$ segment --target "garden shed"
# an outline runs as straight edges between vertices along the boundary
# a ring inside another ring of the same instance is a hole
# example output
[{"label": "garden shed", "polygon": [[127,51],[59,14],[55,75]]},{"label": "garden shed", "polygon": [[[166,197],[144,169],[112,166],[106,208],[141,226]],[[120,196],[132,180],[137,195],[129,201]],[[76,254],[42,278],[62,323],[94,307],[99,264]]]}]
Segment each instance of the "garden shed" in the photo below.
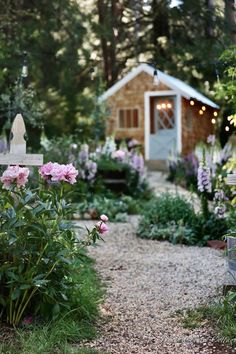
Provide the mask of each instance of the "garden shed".
[{"label": "garden shed", "polygon": [[202,141],[206,141],[207,137],[214,132],[214,124],[216,123],[219,106],[190,86],[182,81],[158,70],[155,71],[152,66],[145,64],[141,64],[116,83],[101,96],[101,100],[106,102],[110,110],[110,115],[107,125],[107,135],[114,134],[118,139],[131,138],[138,140],[143,147],[145,160],[167,160],[170,153],[180,153],[185,155],[194,149],[197,142]]}]

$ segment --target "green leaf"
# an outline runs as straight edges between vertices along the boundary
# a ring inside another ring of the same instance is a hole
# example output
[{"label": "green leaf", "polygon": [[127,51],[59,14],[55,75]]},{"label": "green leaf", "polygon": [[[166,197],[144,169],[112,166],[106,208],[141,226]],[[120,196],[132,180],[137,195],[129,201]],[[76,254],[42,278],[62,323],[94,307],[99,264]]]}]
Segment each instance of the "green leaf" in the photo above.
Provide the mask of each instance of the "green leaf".
[{"label": "green leaf", "polygon": [[66,301],[68,301],[68,297],[63,293],[61,293],[62,298]]},{"label": "green leaf", "polygon": [[53,314],[54,319],[55,318],[59,315],[60,311],[60,306],[58,303],[54,305],[53,308],[52,312]]},{"label": "green leaf", "polygon": [[18,275],[10,271],[7,271],[8,278],[9,276],[10,278],[15,280],[18,281],[20,280],[18,279],[20,279]]},{"label": "green leaf", "polygon": [[0,296],[0,303],[2,306],[6,306],[6,302],[3,296]]},{"label": "green leaf", "polygon": [[23,284],[20,286],[20,290],[24,290],[28,289],[32,287],[32,285],[27,284]]},{"label": "green leaf", "polygon": [[21,293],[20,289],[18,288],[17,288],[12,292],[11,297],[11,299],[14,300],[18,299],[20,297]]}]

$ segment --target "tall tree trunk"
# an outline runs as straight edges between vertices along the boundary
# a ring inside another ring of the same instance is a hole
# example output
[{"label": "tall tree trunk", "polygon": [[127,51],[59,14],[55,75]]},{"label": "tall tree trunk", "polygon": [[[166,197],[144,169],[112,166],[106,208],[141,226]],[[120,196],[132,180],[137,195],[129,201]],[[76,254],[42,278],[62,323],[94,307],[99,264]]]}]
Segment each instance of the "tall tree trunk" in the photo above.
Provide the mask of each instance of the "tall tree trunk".
[{"label": "tall tree trunk", "polygon": [[169,38],[170,36],[169,25],[169,13],[168,9],[169,9],[167,0],[153,0],[152,3],[152,8],[153,18],[152,22],[153,26],[152,38],[152,42],[154,46],[154,57],[156,62],[158,60],[158,56],[161,55],[165,57],[165,51],[158,41],[159,36],[160,37],[165,37]]},{"label": "tall tree trunk", "polygon": [[118,13],[117,4],[117,0],[111,0],[111,12],[110,16],[111,24],[111,31],[110,50],[110,74],[109,81],[108,85],[110,86],[114,84],[118,77],[118,70],[116,52],[116,39],[115,30],[119,30],[116,28],[118,27],[117,20]]},{"label": "tall tree trunk", "polygon": [[236,8],[235,1],[233,0],[225,0],[225,19],[227,27],[229,30],[232,43],[236,43]]},{"label": "tall tree trunk", "polygon": [[206,37],[210,38],[213,37],[214,37],[214,24],[215,6],[215,0],[205,0],[206,7],[207,13],[206,19],[205,32]]},{"label": "tall tree trunk", "polygon": [[100,29],[100,35],[101,43],[102,53],[104,68],[104,78],[107,83],[109,82],[109,51],[107,43],[106,32],[106,28],[105,30],[106,25],[106,21],[107,7],[103,0],[98,0],[97,3],[98,14]]}]

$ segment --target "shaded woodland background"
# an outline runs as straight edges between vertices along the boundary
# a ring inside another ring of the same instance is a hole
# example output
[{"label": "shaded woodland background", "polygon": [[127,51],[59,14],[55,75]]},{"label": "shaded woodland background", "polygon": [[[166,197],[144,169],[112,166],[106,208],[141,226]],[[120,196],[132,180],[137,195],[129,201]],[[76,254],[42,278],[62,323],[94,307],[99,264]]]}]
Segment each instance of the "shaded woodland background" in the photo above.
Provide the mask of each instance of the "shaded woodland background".
[{"label": "shaded woodland background", "polygon": [[[40,122],[44,122],[46,134],[50,136],[77,131],[86,131],[86,125],[89,119],[96,121],[98,115],[105,114],[98,106],[97,98],[102,91],[113,84],[123,75],[141,62],[146,62],[193,85],[208,96],[214,95],[214,84],[223,79],[224,66],[219,59],[224,50],[236,42],[236,20],[234,0],[180,0],[177,6],[169,0],[39,0],[0,0],[0,125],[4,125],[11,120],[14,112],[20,108],[38,132]],[[29,73],[27,79],[20,76],[24,61],[27,61]],[[22,86],[28,90],[21,90]],[[28,54],[23,56],[24,51]]]}]

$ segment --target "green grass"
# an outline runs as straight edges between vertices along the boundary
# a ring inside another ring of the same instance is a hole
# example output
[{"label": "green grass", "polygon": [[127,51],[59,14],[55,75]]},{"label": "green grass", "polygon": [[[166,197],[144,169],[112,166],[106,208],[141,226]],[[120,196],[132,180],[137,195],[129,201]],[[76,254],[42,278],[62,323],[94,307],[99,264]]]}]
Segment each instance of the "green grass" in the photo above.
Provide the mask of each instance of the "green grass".
[{"label": "green grass", "polygon": [[208,323],[215,329],[222,341],[231,344],[235,344],[236,336],[236,292],[230,292],[224,297],[223,297],[217,302],[208,306],[201,307],[194,309],[189,309],[185,312],[175,313],[181,317],[182,324],[184,328],[194,329],[198,328]]},{"label": "green grass", "polygon": [[[18,328],[9,335],[0,334],[0,354],[52,354],[57,353],[64,354],[105,354],[91,349],[81,348],[79,346],[80,341],[85,339],[88,340],[95,338],[97,334],[95,322],[99,312],[99,307],[103,294],[103,290],[99,279],[93,266],[93,262],[90,258],[85,257],[84,267],[78,275],[78,282],[81,286],[78,295],[78,310],[65,314],[59,319],[53,322],[35,325],[31,325],[26,328]],[[7,327],[4,332],[7,333]]]},{"label": "green grass", "polygon": [[200,327],[206,322],[207,314],[208,309],[205,307],[200,307],[196,309],[187,309],[185,313],[181,312],[180,315],[183,316],[182,319],[182,324],[184,328],[194,329]]}]

